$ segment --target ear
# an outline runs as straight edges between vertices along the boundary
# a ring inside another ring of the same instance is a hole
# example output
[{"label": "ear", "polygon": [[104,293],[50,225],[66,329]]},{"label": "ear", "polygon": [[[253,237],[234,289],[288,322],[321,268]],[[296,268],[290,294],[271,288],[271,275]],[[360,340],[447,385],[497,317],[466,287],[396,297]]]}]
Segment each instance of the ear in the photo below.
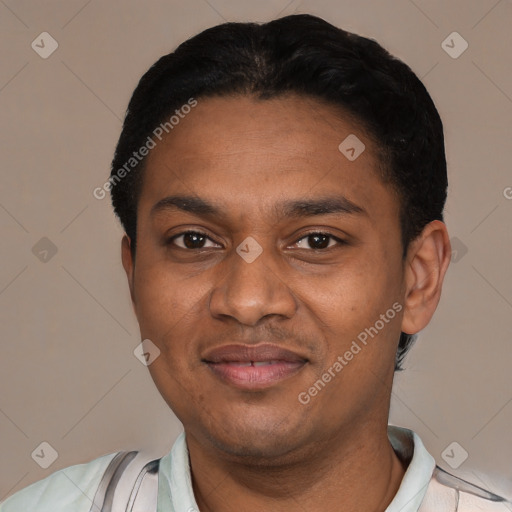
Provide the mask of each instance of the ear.
[{"label": "ear", "polygon": [[446,226],[443,222],[436,220],[426,225],[421,234],[411,243],[407,253],[405,273],[405,283],[404,314],[402,320],[402,332],[409,334],[415,334],[424,328],[430,321],[439,303],[444,276],[451,260],[451,246]]},{"label": "ear", "polygon": [[131,242],[130,238],[125,234],[122,239],[121,247],[121,251],[122,263],[127,276],[130,293],[133,306],[135,307],[134,278],[134,269],[135,263],[132,255]]}]

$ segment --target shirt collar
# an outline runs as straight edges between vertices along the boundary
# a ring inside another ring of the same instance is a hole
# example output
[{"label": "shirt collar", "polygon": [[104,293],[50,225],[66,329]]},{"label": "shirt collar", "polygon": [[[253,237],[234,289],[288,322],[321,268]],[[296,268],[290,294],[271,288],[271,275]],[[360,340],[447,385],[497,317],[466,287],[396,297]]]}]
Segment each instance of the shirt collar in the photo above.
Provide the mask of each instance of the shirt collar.
[{"label": "shirt collar", "polygon": [[[397,493],[385,512],[417,512],[427,490],[435,465],[435,460],[425,448],[419,436],[411,430],[401,427],[388,425],[388,437],[398,457],[408,465],[400,486]],[[157,512],[198,512],[198,506],[194,496],[185,433],[181,433],[175,442],[170,453],[163,457],[160,462],[158,500]]]},{"label": "shirt collar", "polygon": [[435,467],[435,461],[431,454],[427,451],[418,435],[411,430],[401,427],[388,425],[388,437],[392,445],[395,452],[401,460],[409,463],[397,493],[385,512],[417,512],[420,506],[426,492]]}]

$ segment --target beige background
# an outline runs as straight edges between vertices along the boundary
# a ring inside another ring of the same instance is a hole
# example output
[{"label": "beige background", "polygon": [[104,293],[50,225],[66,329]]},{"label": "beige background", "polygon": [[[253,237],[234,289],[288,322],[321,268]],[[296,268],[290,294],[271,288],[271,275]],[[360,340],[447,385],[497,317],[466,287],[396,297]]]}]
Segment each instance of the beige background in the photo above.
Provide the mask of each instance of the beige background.
[{"label": "beige background", "polygon": [[[118,1],[82,0],[52,1],[0,0],[0,68],[1,164],[0,224],[2,231],[0,282],[2,345],[0,365],[0,499],[58,469],[122,449],[151,447],[163,454],[181,428],[153,386],[146,369],[132,354],[140,340],[120,262],[119,242],[122,233],[111,212],[109,200],[95,200],[91,190],[104,184],[128,99],[142,73],[162,54],[167,53],[185,38],[225,20],[263,21],[295,12],[312,12],[343,28],[373,37],[412,67],[429,89],[445,121],[450,186],[446,219],[457,253],[450,268],[438,313],[406,361],[406,371],[396,377],[390,421],[416,430],[442,467],[451,470],[440,454],[456,440],[470,455],[454,473],[512,498],[512,289],[511,250],[512,186],[511,160],[512,108],[512,2],[508,0],[407,1],[331,0],[263,0],[256,2],[225,0]],[[60,46],[48,59],[42,59],[30,46],[42,31],[48,31]],[[43,471],[30,455],[45,440],[59,453],[56,462]],[[455,30],[470,44],[458,59],[450,58],[440,44]],[[40,250],[31,250],[42,237],[50,239],[58,251],[44,262]]]}]

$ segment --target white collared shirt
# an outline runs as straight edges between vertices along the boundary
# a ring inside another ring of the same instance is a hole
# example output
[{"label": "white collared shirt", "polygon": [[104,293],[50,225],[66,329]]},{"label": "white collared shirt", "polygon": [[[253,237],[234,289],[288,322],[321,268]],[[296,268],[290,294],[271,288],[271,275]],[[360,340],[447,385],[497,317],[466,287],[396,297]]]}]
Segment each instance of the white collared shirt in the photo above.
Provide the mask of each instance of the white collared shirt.
[{"label": "white collared shirt", "polygon": [[[406,472],[397,493],[385,512],[417,512],[432,476],[435,465],[435,460],[426,449],[418,435],[411,430],[389,425],[388,430],[388,436],[393,447],[399,458],[409,462]],[[160,465],[158,500],[157,512],[195,512],[199,511],[193,492],[187,447],[184,432],[177,439],[170,453],[162,458]]]},{"label": "white collared shirt", "polygon": [[[397,493],[385,512],[417,512],[424,501],[421,511],[458,510],[481,510],[490,511],[499,510],[501,504],[487,500],[483,501],[470,494],[459,492],[456,488],[440,485],[430,485],[435,466],[435,460],[426,449],[418,435],[409,429],[388,425],[388,436],[397,456],[406,464],[407,468]],[[45,479],[35,483],[12,496],[0,505],[0,512],[90,512],[92,504],[103,474],[116,454],[114,453],[94,460],[86,464],[72,466],[56,472]],[[158,471],[158,487],[157,512],[198,512],[198,507],[194,496],[185,434],[183,432],[175,442],[171,451],[160,460]],[[423,501],[428,488],[434,491]]]}]

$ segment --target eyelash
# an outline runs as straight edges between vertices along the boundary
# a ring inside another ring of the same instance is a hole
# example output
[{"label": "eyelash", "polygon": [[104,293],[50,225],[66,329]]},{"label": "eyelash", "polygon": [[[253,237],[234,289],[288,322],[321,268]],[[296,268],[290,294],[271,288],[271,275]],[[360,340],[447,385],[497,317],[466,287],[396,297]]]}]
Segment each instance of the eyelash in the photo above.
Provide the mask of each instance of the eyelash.
[{"label": "eyelash", "polygon": [[[337,242],[338,247],[342,245],[346,245],[346,241],[335,236],[330,233],[321,231],[312,231],[305,234],[295,241],[293,245],[313,235],[319,235],[328,237],[328,238]],[[195,230],[189,230],[177,234],[168,239],[167,245],[176,245],[174,241],[178,238],[188,234],[192,234],[199,235],[206,238],[212,242],[217,243],[213,240],[205,233],[201,231]],[[313,251],[326,251],[329,249],[333,249],[333,246],[329,246],[325,248],[319,249],[308,248],[308,250]],[[204,247],[193,249],[177,246],[181,249],[189,251],[199,251],[205,249]]]}]

